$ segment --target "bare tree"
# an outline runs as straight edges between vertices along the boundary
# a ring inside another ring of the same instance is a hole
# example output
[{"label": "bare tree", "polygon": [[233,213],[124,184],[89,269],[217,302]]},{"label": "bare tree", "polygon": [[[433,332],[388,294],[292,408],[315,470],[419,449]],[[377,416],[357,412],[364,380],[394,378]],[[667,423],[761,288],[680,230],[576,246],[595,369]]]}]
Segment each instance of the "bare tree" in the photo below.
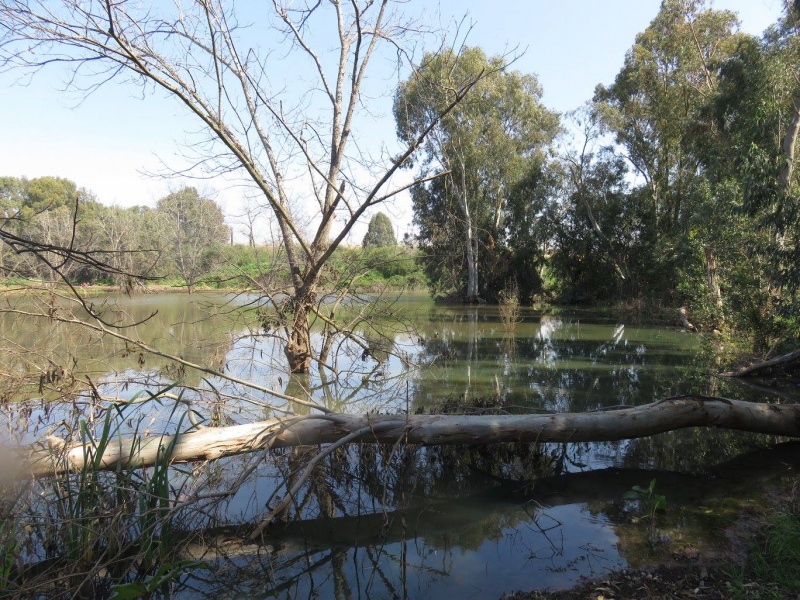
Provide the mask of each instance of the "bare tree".
[{"label": "bare tree", "polygon": [[[398,69],[413,57],[409,49],[421,30],[401,20],[390,0],[296,2],[273,1],[271,15],[253,14],[253,25],[242,26],[232,6],[217,0],[155,5],[118,1],[57,1],[0,0],[0,70],[37,69],[56,63],[70,71],[72,88],[88,93],[111,80],[123,80],[145,92],[160,88],[183,105],[202,126],[203,137],[190,150],[196,153],[193,167],[206,175],[240,173],[260,190],[278,225],[291,273],[291,300],[284,309],[285,352],[291,372],[307,372],[312,358],[309,327],[325,263],[367,210],[411,186],[390,187],[393,174],[406,163],[442,117],[449,113],[483,74],[460,87],[425,129],[397,153],[376,158],[365,154],[354,139],[372,93],[366,93],[368,66],[379,57],[396,59]],[[305,63],[311,70],[302,77],[278,78],[288,54]],[[308,232],[302,227],[303,201],[314,207]],[[275,40],[269,49],[252,45],[253,38]],[[298,80],[306,87],[298,91]]]}]

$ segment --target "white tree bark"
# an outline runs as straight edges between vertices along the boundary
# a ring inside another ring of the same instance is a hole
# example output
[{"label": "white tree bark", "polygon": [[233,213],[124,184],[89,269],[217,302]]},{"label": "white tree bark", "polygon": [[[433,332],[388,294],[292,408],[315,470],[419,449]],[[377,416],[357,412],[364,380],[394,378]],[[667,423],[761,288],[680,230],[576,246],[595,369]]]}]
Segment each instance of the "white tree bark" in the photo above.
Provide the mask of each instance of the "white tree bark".
[{"label": "white tree bark", "polygon": [[469,200],[466,182],[465,165],[463,158],[461,159],[461,181],[459,198],[461,211],[464,222],[465,244],[467,253],[467,267],[468,273],[467,294],[466,294],[468,302],[474,302],[478,297],[478,254],[477,241],[475,237],[473,224],[469,207]]},{"label": "white tree bark", "polygon": [[717,277],[717,269],[716,258],[713,249],[709,244],[704,248],[706,260],[707,282],[708,288],[714,300],[716,308],[721,311],[723,307],[723,301],[721,291]]},{"label": "white tree bark", "polygon": [[4,449],[0,461],[2,479],[40,477],[82,469],[86,463],[93,463],[99,469],[115,469],[123,466],[144,468],[166,459],[174,463],[211,460],[231,455],[271,448],[334,443],[360,430],[364,433],[349,441],[404,443],[430,445],[453,444],[489,444],[503,442],[568,442],[609,441],[642,437],[677,429],[702,426],[715,427],[800,438],[800,405],[772,405],[701,396],[678,396],[647,405],[624,409],[593,412],[527,415],[471,416],[459,415],[355,415],[333,414],[277,419],[229,427],[203,428],[176,436],[161,436],[113,439],[99,458],[94,448],[83,445],[69,445],[55,437],[36,447]]},{"label": "white tree bark", "polygon": [[792,115],[790,123],[781,145],[785,159],[780,169],[779,178],[780,187],[784,194],[788,194],[790,188],[794,166],[798,135],[800,135],[800,94],[795,96]]}]

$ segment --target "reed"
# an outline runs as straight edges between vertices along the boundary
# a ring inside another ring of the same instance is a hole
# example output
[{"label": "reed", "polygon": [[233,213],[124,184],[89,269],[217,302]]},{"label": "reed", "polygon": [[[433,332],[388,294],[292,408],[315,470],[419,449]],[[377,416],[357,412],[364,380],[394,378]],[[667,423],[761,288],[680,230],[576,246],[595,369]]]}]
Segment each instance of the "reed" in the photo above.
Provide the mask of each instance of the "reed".
[{"label": "reed", "polygon": [[155,585],[163,585],[166,578],[180,574],[173,556],[175,547],[171,534],[179,514],[173,509],[176,492],[170,482],[170,447],[165,445],[155,466],[145,470],[122,468],[113,473],[100,470],[104,454],[125,421],[127,407],[115,405],[106,410],[104,418],[96,429],[82,417],[71,424],[77,439],[91,448],[82,468],[77,472],[31,481],[5,484],[0,505],[0,593],[9,598],[58,596],[66,591],[83,597],[139,597]]}]

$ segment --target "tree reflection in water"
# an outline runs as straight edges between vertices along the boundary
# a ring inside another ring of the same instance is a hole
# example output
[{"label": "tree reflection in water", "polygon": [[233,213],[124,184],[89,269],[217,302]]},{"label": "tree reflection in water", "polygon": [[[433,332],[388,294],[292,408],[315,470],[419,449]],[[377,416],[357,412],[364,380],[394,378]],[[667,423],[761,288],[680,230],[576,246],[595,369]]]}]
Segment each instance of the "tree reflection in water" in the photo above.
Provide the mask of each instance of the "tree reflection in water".
[{"label": "tree reflection in water", "polygon": [[[581,574],[599,574],[626,564],[641,566],[658,559],[658,549],[631,519],[632,509],[621,498],[632,487],[657,478],[659,490],[668,496],[671,509],[657,521],[659,539],[670,540],[680,546],[715,546],[721,552],[720,528],[734,521],[736,508],[752,502],[758,488],[780,480],[788,466],[800,467],[800,444],[788,443],[771,450],[758,451],[711,468],[705,475],[689,475],[671,471],[612,468],[579,472],[555,472],[552,458],[561,448],[524,449],[510,446],[476,455],[469,450],[450,448],[406,448],[366,445],[333,456],[300,497],[290,520],[272,528],[258,545],[242,544],[249,526],[207,528],[186,547],[184,558],[201,559],[210,578],[202,585],[207,597],[229,592],[268,597],[276,595],[337,597],[437,597],[456,586],[496,597],[519,587],[566,587]],[[515,479],[485,472],[479,465],[485,460],[504,465],[498,472],[529,479]],[[539,463],[538,474],[529,460],[534,453]],[[193,588],[198,581],[191,575],[184,583]],[[519,467],[528,461],[529,471]]]},{"label": "tree reflection in water", "polygon": [[[247,543],[247,536],[296,480],[318,448],[296,448],[171,469],[171,534],[162,560],[181,573],[162,593],[179,597],[216,596],[433,597],[469,591],[495,597],[519,588],[567,586],[583,574],[599,574],[623,564],[638,564],[653,557],[652,540],[631,523],[631,510],[621,499],[626,490],[655,478],[671,509],[657,522],[660,537],[696,544],[719,542],[719,528],[732,518],[731,505],[749,501],[755,489],[781,474],[781,461],[794,465],[793,455],[766,454],[758,463],[735,466],[729,459],[774,441],[763,437],[705,430],[687,430],[631,441],[598,444],[500,445],[481,447],[421,447],[361,444],[336,450],[318,464],[282,516],[258,543]],[[234,336],[186,313],[162,311],[175,321],[170,327],[154,326],[151,335],[166,336],[197,360],[337,411],[526,413],[547,410],[581,411],[646,403],[680,392],[714,393],[741,399],[760,397],[764,393],[707,377],[705,357],[696,339],[672,330],[526,312],[510,340],[493,308],[429,307],[412,315],[416,322],[414,334],[394,323],[371,323],[362,333],[363,346],[341,343],[334,360],[302,377],[290,376],[275,365],[280,358],[274,338],[243,325]],[[118,431],[167,431],[190,426],[186,411],[194,409],[205,424],[246,422],[286,411],[306,415],[308,405],[281,403],[244,387],[189,371],[178,373],[115,349],[98,360],[109,369],[95,378],[102,392],[132,398],[138,390],[179,383],[184,405],[153,401],[121,409]],[[102,425],[103,408],[78,389],[70,406],[42,402],[4,404],[8,442],[32,440],[49,428]],[[32,564],[49,556],[34,533],[24,559]],[[37,482],[26,490],[35,504],[56,491],[47,482]],[[139,567],[121,558],[116,576],[140,577]],[[150,475],[145,471],[131,481],[133,499]],[[63,347],[76,349],[85,342],[62,338]],[[126,551],[134,552],[138,540],[133,536]],[[423,366],[408,376],[409,363]],[[175,325],[196,319],[197,327]]]}]

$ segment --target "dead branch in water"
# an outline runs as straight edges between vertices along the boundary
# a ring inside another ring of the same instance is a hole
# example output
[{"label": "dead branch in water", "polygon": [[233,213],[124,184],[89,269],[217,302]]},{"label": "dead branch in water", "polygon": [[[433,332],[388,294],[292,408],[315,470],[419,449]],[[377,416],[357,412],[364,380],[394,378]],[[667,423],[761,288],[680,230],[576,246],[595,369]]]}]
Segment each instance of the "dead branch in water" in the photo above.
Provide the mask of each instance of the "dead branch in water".
[{"label": "dead branch in water", "polygon": [[757,377],[773,375],[777,372],[784,371],[790,369],[800,369],[800,348],[794,351],[772,359],[757,363],[748,367],[739,370],[722,373],[720,375],[726,377]]}]

